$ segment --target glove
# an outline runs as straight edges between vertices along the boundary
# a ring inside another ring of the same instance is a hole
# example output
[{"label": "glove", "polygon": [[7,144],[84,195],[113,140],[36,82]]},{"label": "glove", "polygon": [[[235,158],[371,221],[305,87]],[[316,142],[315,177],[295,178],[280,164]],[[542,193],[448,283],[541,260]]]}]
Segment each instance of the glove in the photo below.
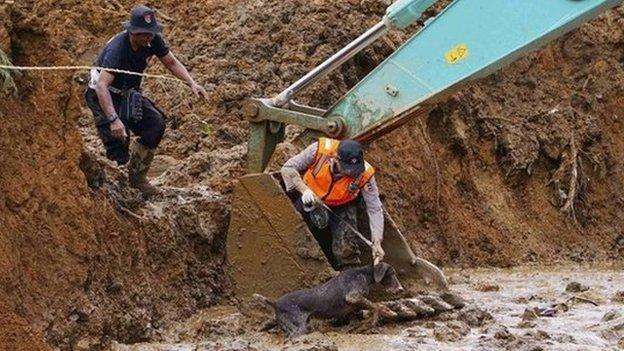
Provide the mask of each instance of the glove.
[{"label": "glove", "polygon": [[311,206],[318,202],[318,200],[316,196],[312,190],[308,189],[306,189],[303,193],[301,197],[302,202],[304,205]]},{"label": "glove", "polygon": [[377,240],[373,241],[371,249],[372,249],[372,256],[374,265],[376,265],[382,261],[383,261],[385,254],[385,253],[382,247],[381,242],[380,240]]}]

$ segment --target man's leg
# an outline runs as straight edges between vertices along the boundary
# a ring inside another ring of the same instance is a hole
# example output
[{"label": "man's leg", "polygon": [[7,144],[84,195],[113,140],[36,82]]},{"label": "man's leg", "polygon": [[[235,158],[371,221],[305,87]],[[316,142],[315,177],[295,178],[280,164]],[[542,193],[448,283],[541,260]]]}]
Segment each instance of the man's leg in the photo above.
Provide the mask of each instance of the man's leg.
[{"label": "man's leg", "polygon": [[321,248],[325,256],[328,260],[331,266],[336,270],[338,270],[339,266],[338,262],[334,256],[332,249],[332,235],[328,227],[323,229],[317,228],[311,220],[308,212],[304,211],[302,202],[299,196],[290,196],[292,194],[289,194],[297,211],[301,214],[306,224],[310,231],[313,235]]},{"label": "man's leg", "polygon": [[130,123],[130,128],[134,134],[139,136],[138,140],[134,140],[130,146],[130,159],[128,167],[130,186],[138,189],[146,195],[155,195],[161,193],[160,189],[150,184],[147,179],[147,173],[153,160],[156,148],[160,142],[164,134],[165,126],[165,121],[164,116],[148,99],[144,99],[143,110],[143,118],[137,123]]},{"label": "man's leg", "polygon": [[[96,93],[92,89],[88,89],[85,94],[85,101],[92,112],[98,135],[102,142],[105,148],[107,158],[116,162],[121,165],[127,163],[129,159],[128,147],[129,147],[128,139],[123,140],[115,138],[111,135],[110,128],[110,123],[106,122],[106,119],[98,101]],[[116,109],[119,103],[118,99],[113,98],[113,102]]]},{"label": "man's leg", "polygon": [[333,237],[332,244],[332,250],[334,255],[339,263],[341,269],[351,266],[355,266],[360,264],[360,252],[356,241],[355,234],[348,227],[346,223],[357,229],[357,207],[355,202],[350,203],[342,206],[332,208],[333,214],[330,214],[329,227]]}]

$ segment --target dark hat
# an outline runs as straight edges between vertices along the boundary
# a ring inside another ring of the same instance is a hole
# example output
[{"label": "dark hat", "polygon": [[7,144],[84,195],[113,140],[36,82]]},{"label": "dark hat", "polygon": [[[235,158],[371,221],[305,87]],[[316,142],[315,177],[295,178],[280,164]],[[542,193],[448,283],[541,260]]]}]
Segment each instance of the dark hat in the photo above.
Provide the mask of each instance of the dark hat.
[{"label": "dark hat", "polygon": [[362,145],[358,142],[354,140],[344,140],[340,142],[338,149],[338,154],[339,160],[341,165],[345,171],[349,176],[356,177],[360,175],[365,169],[365,164],[363,156],[363,150]]},{"label": "dark hat", "polygon": [[134,34],[139,33],[146,33],[157,34],[162,32],[163,26],[157,23],[154,11],[148,7],[142,5],[134,8],[131,12],[130,16],[130,20],[123,23],[123,28],[129,32]]}]

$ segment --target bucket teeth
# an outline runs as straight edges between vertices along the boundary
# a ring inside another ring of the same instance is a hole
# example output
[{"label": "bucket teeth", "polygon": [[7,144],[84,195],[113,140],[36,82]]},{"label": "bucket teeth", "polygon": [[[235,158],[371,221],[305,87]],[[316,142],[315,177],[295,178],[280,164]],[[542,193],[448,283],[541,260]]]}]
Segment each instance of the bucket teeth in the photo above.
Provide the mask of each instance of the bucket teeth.
[{"label": "bucket teeth", "polygon": [[415,312],[416,312],[418,316],[430,316],[435,314],[436,310],[431,307],[421,300],[416,298],[411,298],[413,299],[406,299],[405,304],[411,309]]},{"label": "bucket teeth", "polygon": [[448,292],[445,292],[440,295],[440,298],[457,309],[460,309],[466,306],[466,302],[463,298],[456,294]]},{"label": "bucket teeth", "polygon": [[424,295],[426,296],[421,296],[420,299],[427,304],[437,312],[439,312],[437,313],[449,311],[454,309],[454,307],[439,297],[431,295]]},{"label": "bucket teeth", "polygon": [[381,320],[388,322],[398,320],[412,320],[429,317],[445,312],[463,308],[466,304],[463,298],[451,293],[446,292],[439,296],[433,295],[419,295],[418,297],[406,298],[390,301],[381,302],[380,304],[388,308],[398,315],[392,318],[387,318],[382,316]]}]

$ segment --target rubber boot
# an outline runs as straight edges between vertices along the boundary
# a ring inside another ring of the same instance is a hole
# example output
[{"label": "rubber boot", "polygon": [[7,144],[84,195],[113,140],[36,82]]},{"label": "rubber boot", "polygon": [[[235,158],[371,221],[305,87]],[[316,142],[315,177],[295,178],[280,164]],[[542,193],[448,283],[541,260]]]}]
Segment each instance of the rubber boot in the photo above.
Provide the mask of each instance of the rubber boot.
[{"label": "rubber boot", "polygon": [[139,190],[145,195],[149,196],[161,194],[161,190],[155,186],[151,185],[147,179],[147,173],[154,157],[154,150],[148,148],[141,144],[135,140],[132,140],[130,147],[130,157],[128,165],[128,173],[130,186]]}]

